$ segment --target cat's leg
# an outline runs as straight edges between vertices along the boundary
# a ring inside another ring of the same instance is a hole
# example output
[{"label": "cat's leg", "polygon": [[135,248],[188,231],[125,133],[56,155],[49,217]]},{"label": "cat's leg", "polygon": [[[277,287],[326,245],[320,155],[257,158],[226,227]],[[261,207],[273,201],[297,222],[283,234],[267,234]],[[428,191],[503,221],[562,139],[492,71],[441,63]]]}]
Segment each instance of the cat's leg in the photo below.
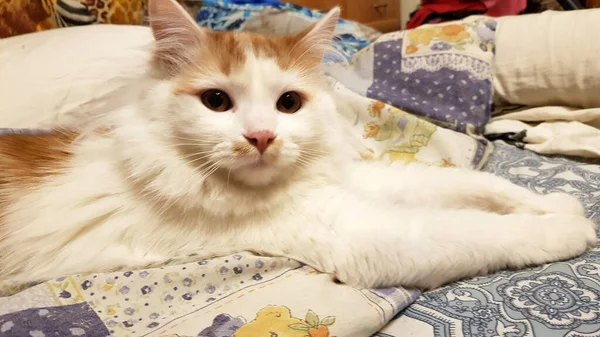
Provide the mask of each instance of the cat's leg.
[{"label": "cat's leg", "polygon": [[373,197],[384,197],[397,203],[408,205],[449,208],[459,208],[478,209],[501,214],[522,213],[544,214],[557,213],[584,215],[585,211],[580,202],[574,197],[561,193],[554,193],[546,195],[537,194],[523,187],[515,185],[509,181],[486,172],[457,168],[444,168],[419,164],[393,164],[366,162],[358,162],[349,171],[349,183],[360,193],[365,193]]},{"label": "cat's leg", "polygon": [[596,243],[595,223],[582,216],[566,214],[549,214],[545,215],[523,214],[502,215],[474,210],[438,210],[406,208],[364,200],[357,196],[330,188],[318,190],[270,221],[271,226],[252,227],[248,233],[227,239],[230,244],[236,239],[238,247],[265,254],[292,257],[321,271],[335,274],[342,282],[361,287],[413,286],[425,289],[433,288],[454,280],[483,274],[504,268],[516,268],[568,259],[580,255]]},{"label": "cat's leg", "polygon": [[[486,274],[506,268],[519,268],[564,260],[578,256],[596,244],[595,227],[591,221],[583,217],[568,215],[539,215],[523,214],[501,215],[474,211],[462,210],[416,215],[401,215],[409,226],[402,226],[402,233],[392,226],[384,226],[349,234],[355,237],[360,234],[360,239],[353,244],[340,247],[339,256],[352,256],[354,260],[344,259],[345,268],[338,267],[336,274],[341,281],[351,284],[383,287],[398,284],[426,289],[432,289],[452,281]],[[360,256],[358,249],[365,244],[368,234],[373,238],[368,247],[379,255],[379,262]],[[357,261],[355,265],[350,264]]]},{"label": "cat's leg", "polygon": [[596,243],[595,224],[582,216],[563,214],[538,215],[528,214],[502,215],[473,210],[421,210],[397,208],[362,201],[339,192],[335,193],[321,192],[309,202],[304,203],[298,212],[291,210],[287,217],[273,221],[272,230],[265,229],[239,237],[247,245],[247,249],[269,255],[281,255],[297,259],[321,271],[334,274],[343,282],[360,287],[413,286],[425,289],[433,288],[454,280],[483,274],[504,268],[518,268],[576,257]]}]

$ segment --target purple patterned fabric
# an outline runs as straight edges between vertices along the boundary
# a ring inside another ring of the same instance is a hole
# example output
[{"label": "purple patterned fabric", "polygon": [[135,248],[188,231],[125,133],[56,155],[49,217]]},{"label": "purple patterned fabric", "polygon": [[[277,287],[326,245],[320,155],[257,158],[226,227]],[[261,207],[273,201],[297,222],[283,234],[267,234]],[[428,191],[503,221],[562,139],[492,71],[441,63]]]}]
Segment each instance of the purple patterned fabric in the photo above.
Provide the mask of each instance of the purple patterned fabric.
[{"label": "purple patterned fabric", "polygon": [[0,337],[55,337],[74,336],[97,337],[106,337],[112,334],[106,327],[102,321],[86,302],[72,305],[31,309],[21,311],[0,316]]},{"label": "purple patterned fabric", "polygon": [[[374,67],[373,82],[367,92],[367,96],[389,104],[413,114],[423,117],[440,126],[452,129],[461,132],[466,132],[468,125],[472,125],[477,133],[481,133],[485,125],[490,119],[492,95],[492,86],[490,80],[477,78],[467,71],[459,71],[448,68],[442,68],[436,71],[421,69],[411,72],[403,71],[402,66],[403,60],[402,49],[403,39],[392,41],[377,42],[374,47]],[[484,62],[472,57],[468,62]],[[432,59],[425,62],[440,62],[439,59]],[[471,58],[464,54],[462,58]],[[420,58],[430,58],[427,55]]]},{"label": "purple patterned fabric", "polygon": [[226,337],[233,336],[236,331],[246,323],[242,318],[234,318],[227,314],[219,314],[214,318],[211,326],[206,328],[199,333],[198,337]]}]

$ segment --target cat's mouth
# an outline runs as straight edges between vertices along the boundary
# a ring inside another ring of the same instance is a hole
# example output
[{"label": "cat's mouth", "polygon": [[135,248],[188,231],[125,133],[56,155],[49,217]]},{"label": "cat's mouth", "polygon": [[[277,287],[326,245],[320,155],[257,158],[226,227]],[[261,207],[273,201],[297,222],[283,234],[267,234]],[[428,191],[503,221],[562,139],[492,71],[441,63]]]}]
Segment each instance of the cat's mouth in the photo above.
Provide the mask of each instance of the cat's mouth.
[{"label": "cat's mouth", "polygon": [[234,166],[241,169],[259,170],[271,168],[276,167],[277,159],[271,156],[264,154],[257,154],[249,154],[242,156],[236,156]]},{"label": "cat's mouth", "polygon": [[277,163],[278,157],[276,154],[270,153],[266,153],[262,154],[256,154],[256,156],[252,158],[249,164],[249,167],[260,168],[272,167]]}]

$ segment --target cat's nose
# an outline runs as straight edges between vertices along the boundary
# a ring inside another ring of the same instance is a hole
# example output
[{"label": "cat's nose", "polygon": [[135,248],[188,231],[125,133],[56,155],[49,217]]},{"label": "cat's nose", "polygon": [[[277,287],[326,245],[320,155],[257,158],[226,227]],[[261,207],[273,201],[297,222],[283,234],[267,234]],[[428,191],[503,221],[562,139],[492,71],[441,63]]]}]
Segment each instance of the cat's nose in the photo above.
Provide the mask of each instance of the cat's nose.
[{"label": "cat's nose", "polygon": [[252,145],[257,148],[257,149],[262,155],[272,143],[277,136],[271,131],[265,130],[257,131],[245,133],[244,136],[248,142]]}]

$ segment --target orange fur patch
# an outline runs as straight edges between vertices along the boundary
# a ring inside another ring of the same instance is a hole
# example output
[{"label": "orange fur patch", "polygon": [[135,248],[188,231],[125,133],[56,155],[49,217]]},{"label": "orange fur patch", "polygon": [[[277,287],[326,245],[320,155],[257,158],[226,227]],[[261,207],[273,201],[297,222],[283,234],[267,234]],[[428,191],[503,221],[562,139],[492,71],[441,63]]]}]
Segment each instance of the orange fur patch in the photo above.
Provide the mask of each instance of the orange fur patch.
[{"label": "orange fur patch", "polygon": [[471,195],[456,199],[456,205],[450,205],[451,207],[454,206],[460,208],[470,208],[482,210],[487,212],[500,214],[502,215],[511,214],[515,212],[515,207],[509,204],[504,200],[495,196],[492,194],[483,196],[477,195]]},{"label": "orange fur patch", "polygon": [[67,162],[72,156],[69,147],[79,134],[72,132],[50,132],[43,134],[20,134],[0,135],[0,220],[3,211],[11,201],[18,197],[19,192],[34,187],[48,177],[61,173],[67,166]]},{"label": "orange fur patch", "polygon": [[177,94],[188,94],[195,95],[197,90],[193,85],[194,79],[212,72],[218,72],[228,75],[242,67],[245,63],[247,54],[251,53],[261,58],[273,59],[282,70],[298,71],[317,70],[321,62],[322,55],[310,52],[310,46],[305,45],[302,39],[308,31],[293,36],[268,36],[249,33],[215,32],[205,30],[201,50],[196,51],[195,63],[181,70],[175,92]]},{"label": "orange fur patch", "polygon": [[71,158],[72,154],[68,149],[78,135],[78,133],[68,132],[53,132],[45,134],[22,134],[4,135],[0,136],[0,188],[7,184],[20,184],[27,185],[37,183],[42,178],[59,173],[65,166],[65,162]]},{"label": "orange fur patch", "polygon": [[247,155],[255,151],[253,146],[251,145],[247,142],[237,142],[232,145],[232,152],[239,156],[242,156]]},{"label": "orange fur patch", "polygon": [[207,52],[205,57],[201,58],[202,62],[212,62],[217,64],[220,71],[227,75],[238,67],[242,66],[245,61],[245,56],[249,51],[258,57],[274,59],[282,70],[288,70],[293,67],[319,66],[321,57],[311,57],[311,53],[304,53],[310,46],[304,45],[300,42],[305,33],[293,36],[270,36],[247,33],[217,32],[209,32],[207,36],[208,45],[204,48]]}]

